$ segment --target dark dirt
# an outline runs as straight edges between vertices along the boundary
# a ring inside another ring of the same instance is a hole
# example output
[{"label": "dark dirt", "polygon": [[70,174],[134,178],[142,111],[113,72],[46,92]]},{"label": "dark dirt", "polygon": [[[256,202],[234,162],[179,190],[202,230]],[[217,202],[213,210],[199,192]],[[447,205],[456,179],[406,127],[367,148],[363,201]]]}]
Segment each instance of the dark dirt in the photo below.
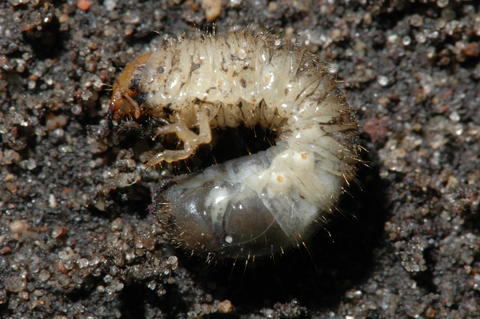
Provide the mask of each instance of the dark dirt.
[{"label": "dark dirt", "polygon": [[68,1],[8,0],[0,4],[0,318],[447,318],[480,318],[480,159],[480,6],[477,1],[429,0],[413,1],[266,1],[224,0],[218,17],[210,11],[208,17],[215,20],[216,33],[245,28],[262,29],[306,45],[334,65],[359,119],[366,166],[360,167],[359,182],[342,204],[344,214],[315,236],[307,249],[294,250],[274,260],[211,264],[173,249],[161,236],[162,229],[148,209],[154,188],[162,178],[159,170],[143,170],[134,141],[140,135],[134,129],[129,138],[114,137],[107,118],[109,90],[117,74],[129,60],[159,43],[167,35],[191,34],[201,30],[210,30],[201,1],[180,1],[72,0]]}]

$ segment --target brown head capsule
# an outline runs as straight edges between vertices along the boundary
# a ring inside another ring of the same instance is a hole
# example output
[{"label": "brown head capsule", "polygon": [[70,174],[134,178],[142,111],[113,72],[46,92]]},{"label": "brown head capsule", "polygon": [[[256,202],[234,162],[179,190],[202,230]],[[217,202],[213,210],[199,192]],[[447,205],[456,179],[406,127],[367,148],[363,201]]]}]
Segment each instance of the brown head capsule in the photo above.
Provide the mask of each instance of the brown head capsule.
[{"label": "brown head capsule", "polygon": [[132,116],[135,118],[139,118],[141,114],[141,105],[134,99],[140,95],[139,84],[141,75],[141,71],[145,63],[151,55],[151,53],[147,53],[136,58],[128,64],[117,78],[113,86],[113,91],[110,102],[110,109],[113,115],[116,120],[126,116]]},{"label": "brown head capsule", "polygon": [[271,254],[302,243],[311,231],[312,225],[326,222],[345,186],[353,177],[357,160],[357,125],[344,95],[337,87],[335,78],[328,70],[328,66],[304,48],[290,45],[266,35],[253,35],[247,32],[233,32],[225,35],[183,39],[171,42],[131,62],[116,81],[111,106],[115,119],[129,114],[137,117],[143,113],[162,118],[166,124],[157,129],[155,137],[173,134],[183,143],[181,149],[168,149],[154,155],[146,165],[153,166],[163,162],[174,162],[191,157],[200,145],[210,143],[212,129],[260,126],[276,132],[277,138],[274,145],[264,151],[225,162],[196,173],[177,177],[171,185],[156,195],[157,213],[168,226],[168,235],[175,243],[195,253],[204,253],[236,258]]}]

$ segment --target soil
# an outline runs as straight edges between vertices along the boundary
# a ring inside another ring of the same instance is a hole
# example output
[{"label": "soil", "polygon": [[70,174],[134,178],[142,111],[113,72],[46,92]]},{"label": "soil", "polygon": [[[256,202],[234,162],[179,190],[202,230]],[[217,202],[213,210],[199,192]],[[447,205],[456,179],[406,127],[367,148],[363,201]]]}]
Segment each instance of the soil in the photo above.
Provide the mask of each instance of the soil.
[{"label": "soil", "polygon": [[[9,0],[0,2],[0,318],[443,318],[480,318],[480,5],[475,1],[437,0],[386,1],[374,0],[342,1],[150,0],[132,2],[125,0]],[[111,83],[129,60],[161,44],[166,38],[203,32],[225,32],[246,28],[266,31],[304,45],[332,64],[360,123],[360,142],[364,150],[357,180],[342,201],[338,218],[319,230],[308,245],[265,260],[208,261],[174,248],[164,237],[151,202],[164,177],[161,169],[144,169],[141,154],[153,146],[145,126],[116,127],[107,116]]]}]

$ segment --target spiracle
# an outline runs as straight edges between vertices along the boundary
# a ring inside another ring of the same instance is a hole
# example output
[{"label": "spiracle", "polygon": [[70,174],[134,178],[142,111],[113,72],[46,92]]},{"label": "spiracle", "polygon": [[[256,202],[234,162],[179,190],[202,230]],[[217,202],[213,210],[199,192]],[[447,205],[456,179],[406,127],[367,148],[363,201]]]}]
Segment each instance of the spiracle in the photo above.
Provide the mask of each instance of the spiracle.
[{"label": "spiracle", "polygon": [[265,150],[207,167],[203,171],[177,176],[155,196],[156,211],[164,225],[170,240],[193,253],[238,258],[273,254],[303,243],[319,223],[326,223],[335,210],[336,203],[355,174],[355,166],[358,161],[357,124],[344,94],[337,86],[337,82],[327,65],[304,47],[289,44],[273,36],[242,31],[218,35],[210,35],[172,40],[153,51],[138,57],[128,64],[115,82],[110,106],[114,119],[147,115],[161,120],[164,124],[157,128],[154,138],[175,135],[182,146],[177,149],[166,149],[152,156],[146,166],[176,162],[193,157],[199,145],[212,143],[212,130],[217,129],[259,126],[276,134],[275,144]]}]

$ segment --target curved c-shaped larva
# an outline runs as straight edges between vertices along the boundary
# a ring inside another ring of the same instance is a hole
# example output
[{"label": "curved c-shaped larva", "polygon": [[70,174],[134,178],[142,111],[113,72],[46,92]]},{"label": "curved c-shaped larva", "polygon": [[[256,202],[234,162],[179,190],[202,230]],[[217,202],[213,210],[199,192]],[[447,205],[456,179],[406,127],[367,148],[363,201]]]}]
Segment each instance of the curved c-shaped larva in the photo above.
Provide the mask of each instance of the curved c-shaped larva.
[{"label": "curved c-shaped larva", "polygon": [[158,128],[156,136],[174,133],[183,144],[183,149],[165,150],[153,156],[146,165],[153,166],[163,162],[174,162],[192,156],[199,145],[211,142],[211,130],[217,128],[260,125],[277,133],[275,145],[264,151],[210,167],[201,172],[177,177],[172,185],[158,193],[155,200],[162,220],[167,222],[170,238],[183,247],[198,253],[203,252],[232,257],[272,254],[303,242],[315,221],[325,221],[349,180],[353,179],[357,157],[357,124],[343,93],[337,87],[335,79],[327,70],[327,65],[302,47],[290,46],[270,36],[238,32],[217,36],[207,36],[200,38],[175,40],[131,62],[117,80],[111,102],[114,118],[130,115],[146,114],[166,120],[168,124]]}]

